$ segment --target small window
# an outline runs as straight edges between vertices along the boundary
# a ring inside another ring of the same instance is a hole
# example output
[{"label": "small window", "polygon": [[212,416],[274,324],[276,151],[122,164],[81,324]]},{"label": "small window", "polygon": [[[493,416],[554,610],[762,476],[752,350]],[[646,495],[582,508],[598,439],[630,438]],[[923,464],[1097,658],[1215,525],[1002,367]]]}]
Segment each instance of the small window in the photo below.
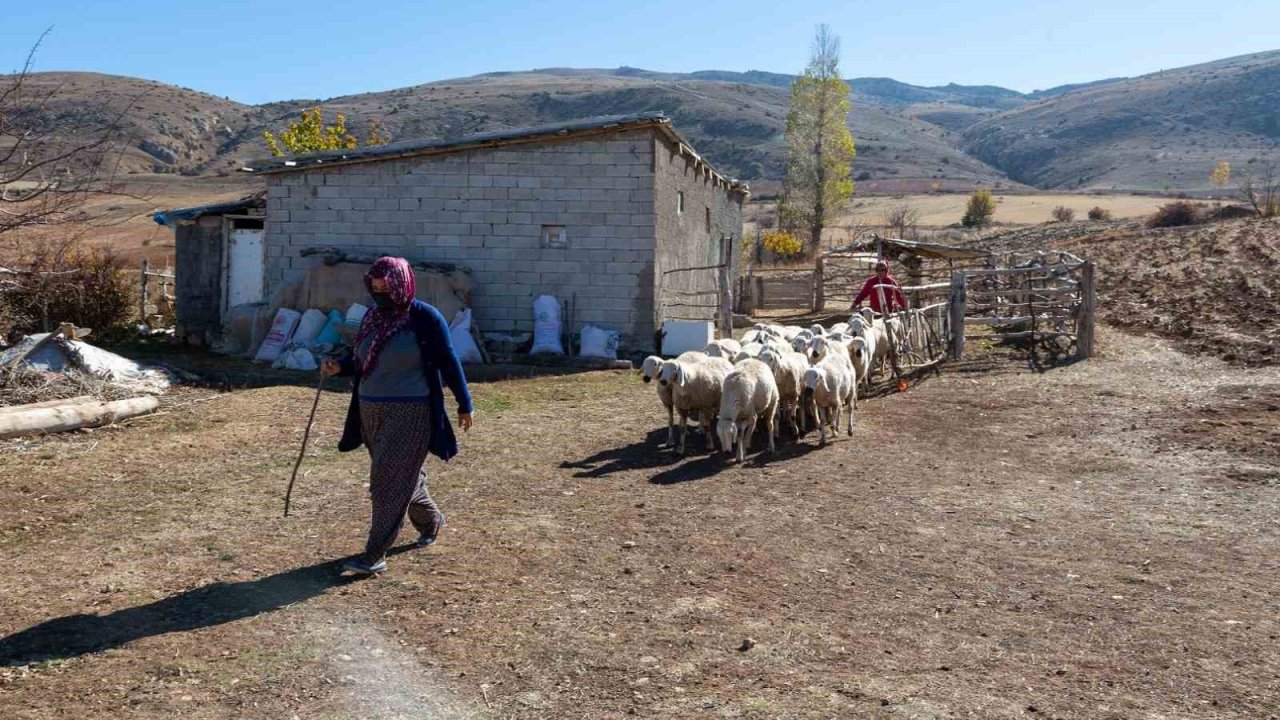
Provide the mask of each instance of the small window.
[{"label": "small window", "polygon": [[677,214],[683,214],[684,210],[684,195],[683,191],[677,191]]},{"label": "small window", "polygon": [[541,248],[565,249],[569,247],[565,226],[561,225],[541,225]]},{"label": "small window", "polygon": [[705,212],[705,222],[706,232],[710,233],[712,229],[711,210],[709,207],[706,207]]}]

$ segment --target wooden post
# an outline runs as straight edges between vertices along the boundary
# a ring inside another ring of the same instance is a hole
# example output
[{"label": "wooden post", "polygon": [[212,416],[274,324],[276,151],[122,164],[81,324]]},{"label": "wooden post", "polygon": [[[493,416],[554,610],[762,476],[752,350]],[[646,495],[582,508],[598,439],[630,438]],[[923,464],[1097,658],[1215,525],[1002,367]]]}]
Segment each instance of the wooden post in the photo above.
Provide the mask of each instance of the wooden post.
[{"label": "wooden post", "polygon": [[950,317],[950,339],[952,359],[958,360],[963,358],[965,326],[964,322],[966,299],[966,280],[963,272],[953,272],[952,277],[949,303]]},{"label": "wooden post", "polygon": [[731,236],[727,238],[722,236],[721,241],[723,262],[719,271],[721,296],[720,301],[720,326],[721,338],[733,338],[733,327],[732,323],[733,317],[733,290],[731,281],[732,273],[733,241]]},{"label": "wooden post", "polygon": [[1080,289],[1080,305],[1078,309],[1077,330],[1077,359],[1088,359],[1094,355],[1094,346],[1095,309],[1096,303],[1094,275],[1094,262],[1087,261],[1081,266]]},{"label": "wooden post", "polygon": [[140,289],[140,309],[139,324],[147,325],[148,284],[149,262],[145,257],[141,262]]},{"label": "wooden post", "polygon": [[824,282],[825,274],[825,258],[821,253],[817,256],[814,274],[813,312],[822,312],[825,308],[825,286]]}]

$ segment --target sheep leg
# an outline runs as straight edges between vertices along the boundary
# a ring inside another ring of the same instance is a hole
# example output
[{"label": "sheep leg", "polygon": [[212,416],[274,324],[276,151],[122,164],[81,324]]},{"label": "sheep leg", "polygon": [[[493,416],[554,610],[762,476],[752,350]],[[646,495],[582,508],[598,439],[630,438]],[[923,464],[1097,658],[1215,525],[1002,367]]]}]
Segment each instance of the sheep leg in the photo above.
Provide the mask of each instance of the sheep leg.
[{"label": "sheep leg", "polygon": [[709,416],[707,420],[700,424],[703,432],[706,445],[706,451],[711,454],[715,454],[717,441],[713,423]]},{"label": "sheep leg", "polygon": [[675,443],[675,438],[674,436],[675,430],[674,409],[672,405],[667,405],[668,417],[668,435],[666,445],[669,448],[674,447]]},{"label": "sheep leg", "polygon": [[685,446],[688,429],[687,421],[688,417],[688,410],[680,410],[680,431],[678,453],[682,456],[685,452]]},{"label": "sheep leg", "polygon": [[817,419],[820,435],[820,446],[826,445],[827,435],[828,415],[829,411],[828,408],[822,407],[818,407],[816,410],[818,416]]},{"label": "sheep leg", "polygon": [[776,449],[775,441],[776,437],[776,430],[778,423],[775,423],[774,418],[774,413],[771,412],[766,415],[766,429],[768,436],[768,450],[770,454],[774,453]]},{"label": "sheep leg", "polygon": [[847,433],[851,438],[853,434],[854,411],[856,408],[856,392],[853,397],[852,402],[847,412]]}]

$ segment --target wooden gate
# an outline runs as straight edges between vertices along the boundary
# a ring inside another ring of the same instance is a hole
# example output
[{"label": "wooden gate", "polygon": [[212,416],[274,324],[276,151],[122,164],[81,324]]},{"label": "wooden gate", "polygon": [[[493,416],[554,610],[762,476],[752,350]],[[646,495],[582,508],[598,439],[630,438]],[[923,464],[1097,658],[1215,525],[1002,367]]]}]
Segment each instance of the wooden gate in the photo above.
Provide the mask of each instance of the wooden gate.
[{"label": "wooden gate", "polygon": [[1085,359],[1093,356],[1096,294],[1093,263],[1063,251],[1036,252],[1029,257],[1013,255],[992,263],[995,267],[958,271],[953,276],[951,284],[952,357],[962,358],[966,339],[1023,339],[1032,341],[1065,338],[1076,345],[1076,358]]},{"label": "wooden gate", "polygon": [[750,278],[754,300],[753,304],[754,308],[764,310],[795,310],[799,312],[808,312],[812,310],[814,299],[814,271],[807,269],[772,269],[768,270],[757,270]]}]

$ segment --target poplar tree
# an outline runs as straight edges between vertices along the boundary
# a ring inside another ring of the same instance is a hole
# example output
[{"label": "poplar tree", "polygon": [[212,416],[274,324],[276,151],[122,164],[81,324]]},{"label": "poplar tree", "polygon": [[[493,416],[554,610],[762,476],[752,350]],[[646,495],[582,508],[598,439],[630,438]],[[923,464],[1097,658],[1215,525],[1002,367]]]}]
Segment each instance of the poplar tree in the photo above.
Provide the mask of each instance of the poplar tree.
[{"label": "poplar tree", "polygon": [[786,174],[779,212],[787,226],[807,229],[809,253],[820,251],[822,231],[844,206],[853,193],[851,166],[855,153],[854,141],[848,127],[850,108],[850,87],[839,75],[840,42],[827,25],[820,25],[816,30],[810,61],[803,74],[793,82],[785,132],[787,148]]}]

